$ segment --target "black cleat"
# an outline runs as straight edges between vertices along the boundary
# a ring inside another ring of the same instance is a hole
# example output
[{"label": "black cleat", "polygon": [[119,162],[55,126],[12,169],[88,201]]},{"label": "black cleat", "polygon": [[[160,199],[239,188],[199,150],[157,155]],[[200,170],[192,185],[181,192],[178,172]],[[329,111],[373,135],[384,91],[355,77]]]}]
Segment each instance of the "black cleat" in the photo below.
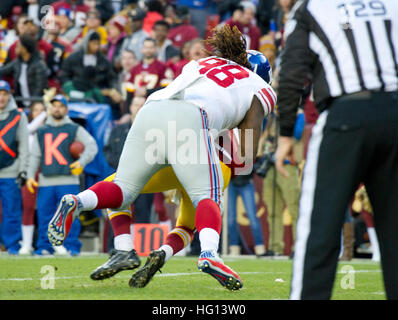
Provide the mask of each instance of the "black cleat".
[{"label": "black cleat", "polygon": [[133,274],[129,282],[129,287],[141,288],[145,287],[149,282],[158,270],[163,266],[165,262],[165,258],[166,254],[163,250],[155,250],[150,253],[144,266],[139,269],[135,274]]},{"label": "black cleat", "polygon": [[141,262],[138,256],[136,251],[134,249],[130,251],[114,250],[111,254],[111,256],[107,262],[100,266],[92,272],[90,276],[92,280],[101,280],[112,277],[119,272],[125,270],[132,270],[140,266]]}]

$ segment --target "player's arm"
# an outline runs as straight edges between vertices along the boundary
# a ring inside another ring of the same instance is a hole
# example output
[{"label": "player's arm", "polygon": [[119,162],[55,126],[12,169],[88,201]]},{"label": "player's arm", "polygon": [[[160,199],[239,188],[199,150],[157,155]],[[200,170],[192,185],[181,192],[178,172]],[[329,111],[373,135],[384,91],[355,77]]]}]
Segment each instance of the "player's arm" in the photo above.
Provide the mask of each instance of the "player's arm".
[{"label": "player's arm", "polygon": [[257,96],[253,96],[252,102],[250,108],[242,121],[238,126],[240,133],[240,153],[242,156],[245,163],[251,165],[254,161],[257,154],[258,146],[262,131],[262,127],[264,116],[264,110],[262,105]]}]

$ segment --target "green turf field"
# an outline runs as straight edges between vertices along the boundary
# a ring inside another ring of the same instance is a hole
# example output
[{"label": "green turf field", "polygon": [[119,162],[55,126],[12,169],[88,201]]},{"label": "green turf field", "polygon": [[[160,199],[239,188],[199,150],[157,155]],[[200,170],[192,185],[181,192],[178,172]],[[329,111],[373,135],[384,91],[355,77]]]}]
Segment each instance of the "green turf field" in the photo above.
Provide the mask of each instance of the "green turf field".
[{"label": "green turf field", "polygon": [[[102,300],[100,299],[135,300],[248,300],[288,299],[292,264],[291,260],[246,258],[233,258],[225,257],[223,261],[240,274],[244,284],[242,290],[235,292],[231,292],[221,287],[217,281],[210,276],[197,271],[195,257],[176,257],[170,260],[146,287],[141,289],[130,288],[127,283],[133,271],[125,271],[120,273],[113,278],[101,281],[94,281],[89,278],[91,271],[106,261],[107,255],[73,257],[11,257],[3,253],[0,256],[0,299],[39,299]],[[333,299],[385,299],[380,264],[361,259],[348,263],[340,263],[333,295]],[[347,264],[350,271],[355,271],[355,273],[346,273]],[[53,290],[44,288],[53,286]],[[52,282],[52,269],[54,277]],[[146,262],[143,257],[142,263]]]}]

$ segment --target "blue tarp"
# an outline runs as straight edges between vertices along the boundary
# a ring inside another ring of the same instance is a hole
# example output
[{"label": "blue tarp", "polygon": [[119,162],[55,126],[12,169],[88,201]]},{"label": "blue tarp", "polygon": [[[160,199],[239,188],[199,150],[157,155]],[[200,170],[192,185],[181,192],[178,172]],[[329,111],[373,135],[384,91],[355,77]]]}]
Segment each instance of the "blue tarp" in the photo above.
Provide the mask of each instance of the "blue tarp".
[{"label": "blue tarp", "polygon": [[84,172],[91,177],[86,181],[86,185],[92,182],[94,183],[100,180],[102,180],[115,171],[108,165],[102,152],[106,137],[109,136],[110,131],[112,128],[112,114],[110,106],[106,104],[73,103],[68,104],[70,118],[76,120],[80,119],[85,121],[85,129],[93,136],[97,143],[98,147],[98,153],[92,162],[86,165]]}]

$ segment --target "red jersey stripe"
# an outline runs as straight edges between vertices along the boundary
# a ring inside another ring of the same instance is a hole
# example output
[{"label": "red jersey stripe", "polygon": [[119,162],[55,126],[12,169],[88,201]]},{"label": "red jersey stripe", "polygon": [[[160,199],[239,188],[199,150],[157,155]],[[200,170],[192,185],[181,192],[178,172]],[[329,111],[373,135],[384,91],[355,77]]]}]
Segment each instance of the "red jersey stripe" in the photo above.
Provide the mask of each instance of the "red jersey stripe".
[{"label": "red jersey stripe", "polygon": [[261,91],[258,91],[258,92],[264,101],[267,107],[268,113],[269,115],[270,111],[270,102],[269,102]]},{"label": "red jersey stripe", "polygon": [[269,87],[265,89],[272,95],[272,96],[274,100],[274,104],[276,104],[277,100],[277,97],[275,91],[271,88]]},{"label": "red jersey stripe", "polygon": [[272,112],[274,108],[275,102],[272,96],[266,89],[262,89],[261,91],[265,94],[268,99],[269,103],[270,101],[271,108],[271,112]]}]

